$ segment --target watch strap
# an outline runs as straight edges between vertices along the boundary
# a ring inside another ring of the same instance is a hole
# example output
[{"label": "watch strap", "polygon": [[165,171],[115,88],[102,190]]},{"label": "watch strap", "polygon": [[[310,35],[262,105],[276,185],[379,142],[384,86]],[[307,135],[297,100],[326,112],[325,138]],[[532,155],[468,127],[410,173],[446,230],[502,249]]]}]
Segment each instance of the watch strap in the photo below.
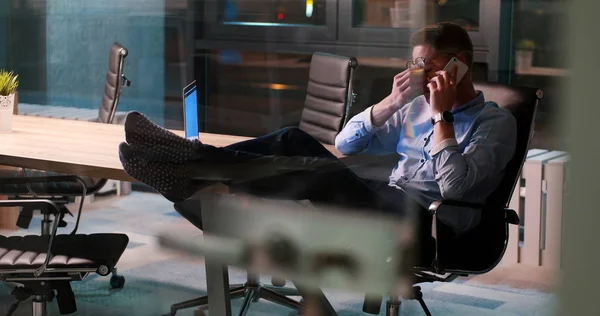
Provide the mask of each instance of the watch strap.
[{"label": "watch strap", "polygon": [[444,111],[446,112],[441,112],[434,115],[431,119],[431,124],[434,125],[438,123],[439,122],[443,122],[447,124],[453,124],[453,121],[449,121],[445,119],[444,120],[444,115],[454,115],[450,112]]}]

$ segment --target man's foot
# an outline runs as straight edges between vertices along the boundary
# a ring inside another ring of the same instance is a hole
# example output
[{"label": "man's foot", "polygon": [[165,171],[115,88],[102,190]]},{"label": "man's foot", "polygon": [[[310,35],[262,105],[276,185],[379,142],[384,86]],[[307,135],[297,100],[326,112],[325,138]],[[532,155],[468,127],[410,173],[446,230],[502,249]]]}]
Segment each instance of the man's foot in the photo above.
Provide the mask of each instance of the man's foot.
[{"label": "man's foot", "polygon": [[146,149],[156,147],[161,147],[168,148],[168,151],[186,153],[195,153],[203,144],[198,140],[190,140],[177,135],[166,129],[154,123],[142,114],[136,111],[132,111],[127,114],[124,125],[126,142],[130,144],[134,144],[142,147]]},{"label": "man's foot", "polygon": [[191,196],[203,186],[189,177],[189,171],[185,164],[178,164],[169,162],[149,161],[144,158],[145,152],[141,150],[134,145],[130,145],[122,142],[119,146],[119,157],[126,173],[135,179],[150,186],[171,201],[176,203],[185,200]]},{"label": "man's foot", "polygon": [[204,161],[203,156],[203,150],[196,153],[188,151],[179,151],[167,146],[158,145],[149,147],[151,146],[145,144],[129,143],[130,148],[136,152],[137,156],[146,161],[164,164],[183,164],[189,161]]}]

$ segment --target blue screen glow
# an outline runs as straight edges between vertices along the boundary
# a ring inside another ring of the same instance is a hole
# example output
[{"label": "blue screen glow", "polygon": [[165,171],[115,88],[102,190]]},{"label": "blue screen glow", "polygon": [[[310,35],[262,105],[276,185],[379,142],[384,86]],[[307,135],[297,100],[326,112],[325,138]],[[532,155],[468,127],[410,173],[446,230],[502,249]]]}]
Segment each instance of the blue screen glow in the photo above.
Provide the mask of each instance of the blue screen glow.
[{"label": "blue screen glow", "polygon": [[185,134],[186,138],[191,139],[198,138],[199,130],[198,117],[197,94],[197,90],[195,85],[185,92],[184,99],[185,123]]}]

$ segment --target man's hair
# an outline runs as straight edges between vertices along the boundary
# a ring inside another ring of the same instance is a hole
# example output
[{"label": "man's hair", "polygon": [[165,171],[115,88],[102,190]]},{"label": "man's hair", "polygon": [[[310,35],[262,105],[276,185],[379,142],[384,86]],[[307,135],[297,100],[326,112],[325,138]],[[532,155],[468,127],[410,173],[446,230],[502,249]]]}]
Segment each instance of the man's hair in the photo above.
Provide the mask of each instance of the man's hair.
[{"label": "man's hair", "polygon": [[429,45],[437,51],[449,53],[465,53],[466,63],[470,68],[472,66],[473,58],[473,44],[466,30],[458,24],[450,22],[439,22],[428,26],[427,26],[413,33],[410,40],[411,47],[425,44]]}]

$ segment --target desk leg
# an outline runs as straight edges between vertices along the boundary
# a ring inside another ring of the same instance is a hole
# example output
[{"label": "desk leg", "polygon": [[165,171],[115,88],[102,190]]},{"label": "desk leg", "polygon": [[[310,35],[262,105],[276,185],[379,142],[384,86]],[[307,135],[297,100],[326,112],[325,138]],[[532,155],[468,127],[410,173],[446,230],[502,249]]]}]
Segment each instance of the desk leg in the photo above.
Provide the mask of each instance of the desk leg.
[{"label": "desk leg", "polygon": [[[206,277],[207,283],[208,307],[209,315],[227,316],[231,316],[231,305],[230,290],[228,272],[228,267],[225,265],[213,262],[210,258],[205,257]],[[214,210],[206,209],[209,207],[201,207],[201,214],[203,221],[203,234],[210,234],[214,232],[215,226],[213,222],[214,214]]]},{"label": "desk leg", "polygon": [[209,315],[214,315],[231,316],[231,303],[229,289],[229,285],[228,270],[227,266],[211,262],[207,259],[205,263],[206,269],[206,274],[208,298],[208,303]]}]

